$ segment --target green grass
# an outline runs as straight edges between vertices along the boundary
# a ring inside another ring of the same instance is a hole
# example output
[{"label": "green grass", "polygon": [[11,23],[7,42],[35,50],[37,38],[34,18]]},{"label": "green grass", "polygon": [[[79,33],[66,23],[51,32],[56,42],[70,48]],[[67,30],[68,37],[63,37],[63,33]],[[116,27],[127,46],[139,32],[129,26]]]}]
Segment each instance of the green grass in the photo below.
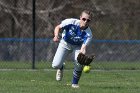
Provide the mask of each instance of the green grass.
[{"label": "green grass", "polygon": [[99,71],[97,70],[93,70],[89,73],[83,73],[81,79],[79,83],[80,87],[79,89],[72,89],[70,85],[66,85],[71,83],[72,75],[72,70],[65,70],[63,80],[59,82],[55,81],[55,71],[51,70],[53,69],[45,70],[32,70],[26,69],[28,70],[1,70],[0,73],[0,93],[140,93],[140,71],[138,70],[109,70],[107,71],[103,70]]},{"label": "green grass", "polygon": [[0,93],[140,93],[140,62],[93,62],[91,65],[93,70],[89,73],[83,73],[79,83],[80,84],[80,88],[78,89],[74,89],[69,85],[70,83],[71,85],[73,64],[70,62],[66,62],[66,63],[63,81],[59,82],[55,81],[55,75],[56,71],[52,70],[51,63],[52,62],[36,62],[35,67],[37,68],[34,70],[32,70],[32,63],[30,62],[14,62],[8,61],[10,62],[1,61],[0,64]]}]

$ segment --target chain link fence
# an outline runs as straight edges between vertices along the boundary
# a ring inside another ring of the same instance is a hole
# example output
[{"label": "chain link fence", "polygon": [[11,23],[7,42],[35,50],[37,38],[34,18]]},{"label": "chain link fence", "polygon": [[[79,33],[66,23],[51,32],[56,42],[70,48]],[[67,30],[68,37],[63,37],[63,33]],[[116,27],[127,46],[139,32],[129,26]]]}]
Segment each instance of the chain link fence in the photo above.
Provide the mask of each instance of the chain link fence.
[{"label": "chain link fence", "polygon": [[[35,5],[36,9],[35,22],[36,27],[35,32],[35,60],[35,64],[37,68],[47,68],[47,66],[52,60],[58,45],[59,44],[52,41],[53,35],[54,27],[61,22],[64,18],[79,18],[79,15],[83,9],[88,9],[93,12],[93,19],[90,26],[93,32],[94,37],[92,43],[91,48],[89,48],[90,52],[96,53],[95,63],[102,62],[117,62],[122,63],[131,62],[137,62],[138,65],[140,60],[139,54],[140,52],[140,25],[139,27],[140,21],[139,17],[140,15],[140,1],[138,0],[81,0],[36,0]],[[21,69],[32,68],[33,54],[33,14],[33,0],[0,0],[0,47],[0,69],[14,69],[16,68]],[[72,61],[70,54],[66,61]]]}]

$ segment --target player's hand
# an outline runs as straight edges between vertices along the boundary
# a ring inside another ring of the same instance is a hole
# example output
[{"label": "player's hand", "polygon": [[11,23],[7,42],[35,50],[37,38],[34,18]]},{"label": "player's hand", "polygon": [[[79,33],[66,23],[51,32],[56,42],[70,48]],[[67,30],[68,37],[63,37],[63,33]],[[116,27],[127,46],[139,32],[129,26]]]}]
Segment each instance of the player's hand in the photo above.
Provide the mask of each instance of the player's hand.
[{"label": "player's hand", "polygon": [[58,42],[59,41],[59,37],[57,36],[56,35],[53,39],[54,42]]}]

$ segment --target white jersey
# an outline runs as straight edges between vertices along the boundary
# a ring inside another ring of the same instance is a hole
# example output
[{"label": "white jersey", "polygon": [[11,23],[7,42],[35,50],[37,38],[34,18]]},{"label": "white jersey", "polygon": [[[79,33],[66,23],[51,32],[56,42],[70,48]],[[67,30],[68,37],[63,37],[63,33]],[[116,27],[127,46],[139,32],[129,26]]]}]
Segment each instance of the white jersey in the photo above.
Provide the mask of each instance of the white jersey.
[{"label": "white jersey", "polygon": [[63,31],[62,36],[62,40],[64,40],[66,42],[71,44],[72,45],[80,45],[85,44],[85,45],[89,44],[89,43],[92,39],[92,33],[90,28],[88,26],[85,30],[81,31],[80,26],[80,20],[79,19],[69,18],[71,19],[66,19],[61,22],[60,27],[61,27]]}]

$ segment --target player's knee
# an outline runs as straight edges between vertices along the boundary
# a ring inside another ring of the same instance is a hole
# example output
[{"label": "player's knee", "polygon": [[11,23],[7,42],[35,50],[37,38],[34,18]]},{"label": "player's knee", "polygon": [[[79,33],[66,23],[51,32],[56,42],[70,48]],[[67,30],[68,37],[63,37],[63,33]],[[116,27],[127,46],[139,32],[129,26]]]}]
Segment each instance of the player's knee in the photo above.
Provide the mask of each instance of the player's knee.
[{"label": "player's knee", "polygon": [[56,66],[52,64],[52,68],[55,68],[56,70]]},{"label": "player's knee", "polygon": [[61,68],[61,66],[56,64],[52,64],[52,68],[57,69]]}]

